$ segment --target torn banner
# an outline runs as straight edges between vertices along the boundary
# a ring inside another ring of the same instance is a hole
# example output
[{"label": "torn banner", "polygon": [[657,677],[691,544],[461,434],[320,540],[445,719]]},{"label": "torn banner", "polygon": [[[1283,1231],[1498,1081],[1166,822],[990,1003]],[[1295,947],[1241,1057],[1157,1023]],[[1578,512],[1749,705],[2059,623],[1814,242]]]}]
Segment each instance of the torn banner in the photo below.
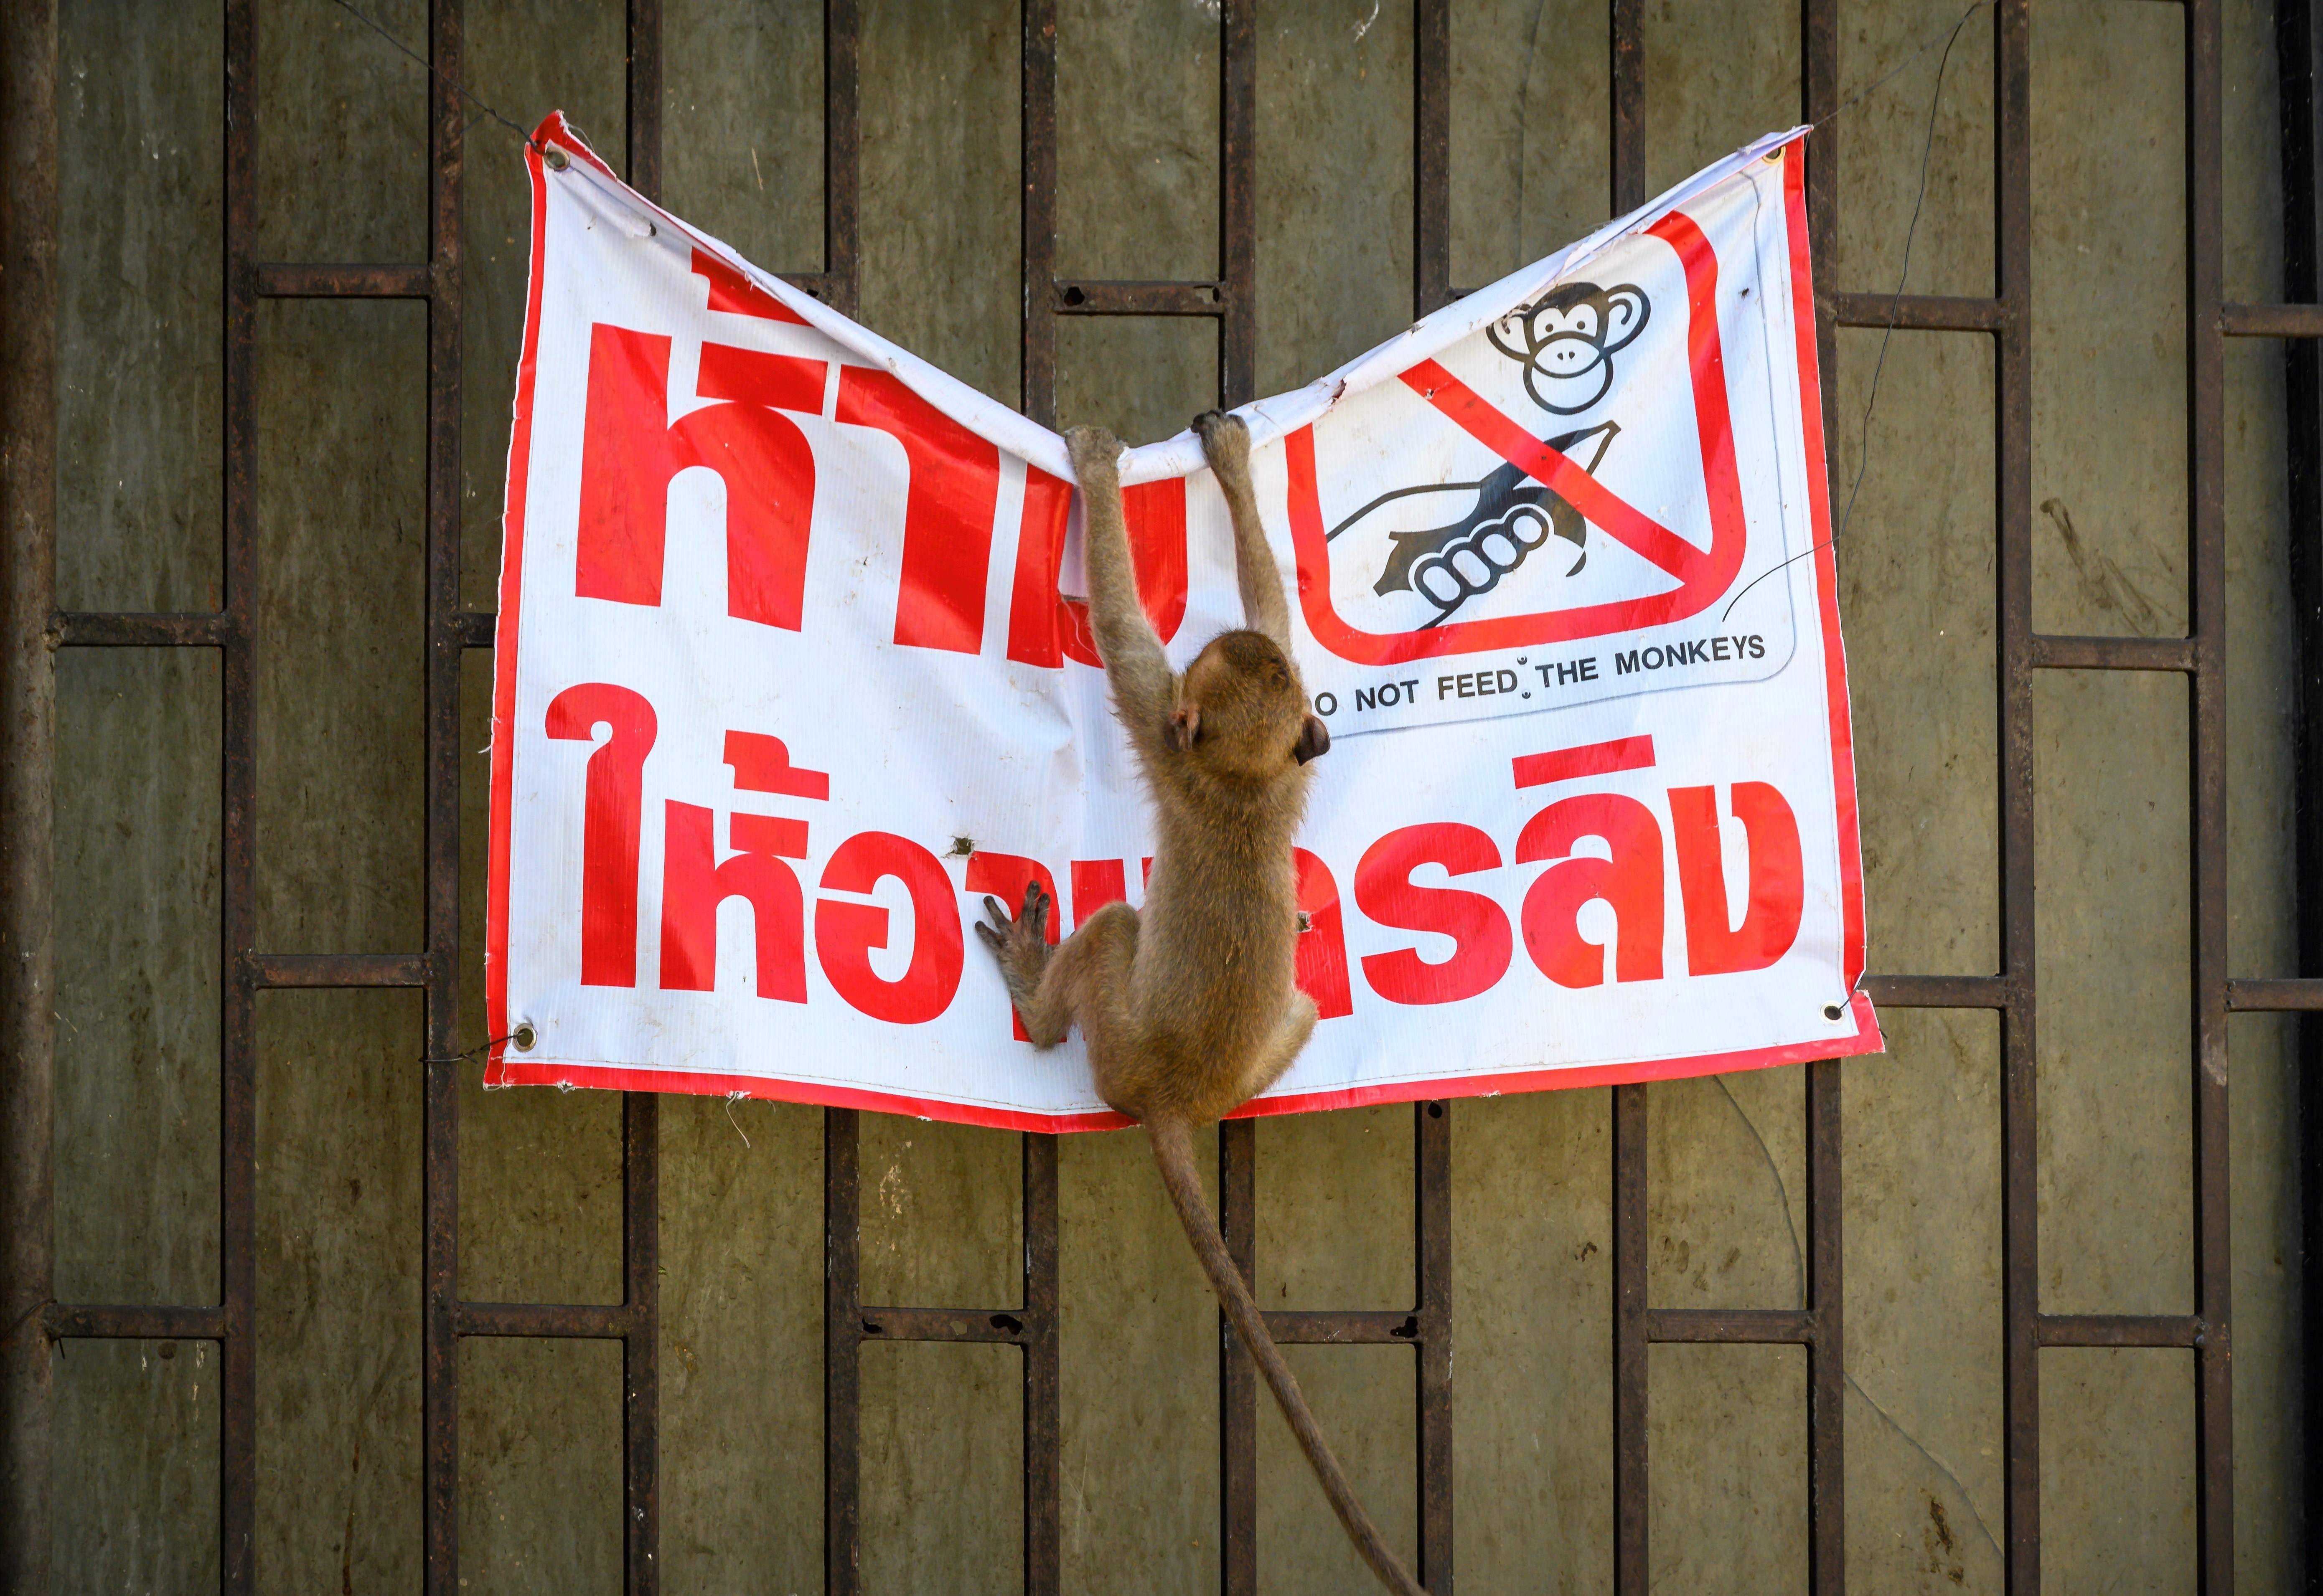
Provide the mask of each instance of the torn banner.
[{"label": "torn banner", "polygon": [[[1108,1125],[1077,1038],[1045,1053],[1022,1041],[995,964],[963,932],[986,893],[1013,903],[1037,879],[1069,925],[1140,889],[1149,829],[1080,602],[1079,520],[1061,440],[774,279],[639,197],[552,115],[535,137],[530,286],[510,467],[495,680],[487,973],[494,1080],[765,1096],[1041,1130]],[[1579,244],[1448,307],[1310,388],[1248,407],[1257,491],[1280,563],[1295,573],[1297,652],[1334,738],[1301,841],[1300,980],[1324,1016],[1303,1056],[1252,1113],[1661,1078],[1872,1051],[1849,717],[1831,554],[1799,140],[1767,137]],[[1240,618],[1225,505],[1191,434],[1130,452],[1122,472],[1143,602],[1179,665]]]}]

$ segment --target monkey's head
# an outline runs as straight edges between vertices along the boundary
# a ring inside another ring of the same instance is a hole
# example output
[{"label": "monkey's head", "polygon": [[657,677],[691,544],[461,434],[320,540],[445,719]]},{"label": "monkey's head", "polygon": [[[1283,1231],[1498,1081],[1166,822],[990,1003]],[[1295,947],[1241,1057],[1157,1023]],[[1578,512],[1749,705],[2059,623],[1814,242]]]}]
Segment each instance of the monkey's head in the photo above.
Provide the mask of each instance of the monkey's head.
[{"label": "monkey's head", "polygon": [[1296,665],[1272,637],[1252,629],[1222,633],[1202,650],[1182,677],[1179,700],[1164,729],[1164,740],[1172,750],[1190,754],[1221,774],[1250,780],[1267,780],[1300,766],[1328,750],[1328,729],[1311,711]]}]

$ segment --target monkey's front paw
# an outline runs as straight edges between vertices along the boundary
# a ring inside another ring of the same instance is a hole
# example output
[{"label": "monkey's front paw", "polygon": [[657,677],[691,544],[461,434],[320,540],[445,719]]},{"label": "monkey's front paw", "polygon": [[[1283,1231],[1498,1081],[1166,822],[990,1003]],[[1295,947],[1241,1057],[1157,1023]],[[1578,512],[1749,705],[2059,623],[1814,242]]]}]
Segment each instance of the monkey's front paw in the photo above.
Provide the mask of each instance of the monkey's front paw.
[{"label": "monkey's front paw", "polygon": [[1028,883],[1021,910],[1013,920],[996,898],[987,895],[983,903],[990,920],[976,922],[975,931],[997,958],[1014,998],[1023,998],[1036,986],[1051,950],[1046,931],[1052,901],[1037,882]]},{"label": "monkey's front paw", "polygon": [[1108,430],[1096,427],[1075,427],[1063,434],[1078,480],[1087,483],[1094,473],[1109,474],[1116,471],[1123,445]]},{"label": "monkey's front paw", "polygon": [[1214,469],[1235,469],[1246,466],[1249,446],[1248,428],[1241,417],[1221,410],[1209,410],[1195,417],[1189,426],[1202,441],[1206,456]]}]

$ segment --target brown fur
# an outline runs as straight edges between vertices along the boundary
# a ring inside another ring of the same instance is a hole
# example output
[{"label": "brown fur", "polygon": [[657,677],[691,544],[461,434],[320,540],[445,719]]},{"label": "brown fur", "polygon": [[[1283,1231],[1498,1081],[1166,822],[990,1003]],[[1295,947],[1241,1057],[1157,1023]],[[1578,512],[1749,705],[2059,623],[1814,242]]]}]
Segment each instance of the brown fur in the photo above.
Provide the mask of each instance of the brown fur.
[{"label": "brown fur", "polygon": [[1091,619],[1116,703],[1152,797],[1158,836],[1143,910],[1108,903],[1053,950],[1045,940],[1050,902],[1035,885],[1015,920],[987,897],[992,923],[976,928],[998,958],[1017,1012],[1036,1045],[1054,1046],[1078,1023],[1104,1101],[1145,1124],[1165,1186],[1215,1290],[1275,1396],[1349,1536],[1382,1582],[1400,1596],[1422,1596],[1348,1485],[1223,1242],[1200,1186],[1191,1134],[1269,1087],[1294,1059],[1318,1020],[1314,1002],[1294,987],[1298,912],[1292,841],[1304,812],[1310,760],[1329,746],[1290,653],[1288,602],[1261,529],[1248,475],[1248,434],[1239,418],[1210,412],[1194,423],[1230,509],[1235,534],[1237,576],[1248,628],[1215,637],[1180,677],[1171,671],[1136,596],[1116,470],[1120,445],[1102,430],[1077,429],[1067,436],[1086,502]]}]

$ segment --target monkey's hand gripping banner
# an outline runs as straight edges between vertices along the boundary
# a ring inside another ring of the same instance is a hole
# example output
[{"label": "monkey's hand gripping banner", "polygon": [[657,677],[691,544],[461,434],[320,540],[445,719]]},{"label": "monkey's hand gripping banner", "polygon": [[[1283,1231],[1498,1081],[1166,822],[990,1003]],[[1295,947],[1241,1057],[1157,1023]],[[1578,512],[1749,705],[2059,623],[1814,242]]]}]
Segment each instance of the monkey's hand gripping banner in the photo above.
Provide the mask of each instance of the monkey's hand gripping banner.
[{"label": "monkey's hand gripping banner", "polygon": [[[755,1095],[1039,1130],[1110,1125],[1078,1037],[1045,1052],[1023,1041],[996,964],[963,933],[987,893],[1013,905],[1037,881],[1069,927],[1141,889],[1152,834],[1081,601],[1080,517],[1062,440],[767,274],[638,196],[553,115],[535,137],[530,288],[510,458],[496,655],[487,970],[493,1080]],[[1300,842],[1299,978],[1322,1016],[1304,1053],[1252,1113],[1648,1079],[1873,1051],[1847,693],[1834,590],[1798,132],[1762,139],[1582,243],[1447,307],[1309,388],[1247,407],[1257,497],[1279,566],[1294,583],[1296,651],[1332,737]],[[1125,454],[1121,472],[1143,602],[1178,666],[1241,619],[1226,503],[1190,433]]]}]

